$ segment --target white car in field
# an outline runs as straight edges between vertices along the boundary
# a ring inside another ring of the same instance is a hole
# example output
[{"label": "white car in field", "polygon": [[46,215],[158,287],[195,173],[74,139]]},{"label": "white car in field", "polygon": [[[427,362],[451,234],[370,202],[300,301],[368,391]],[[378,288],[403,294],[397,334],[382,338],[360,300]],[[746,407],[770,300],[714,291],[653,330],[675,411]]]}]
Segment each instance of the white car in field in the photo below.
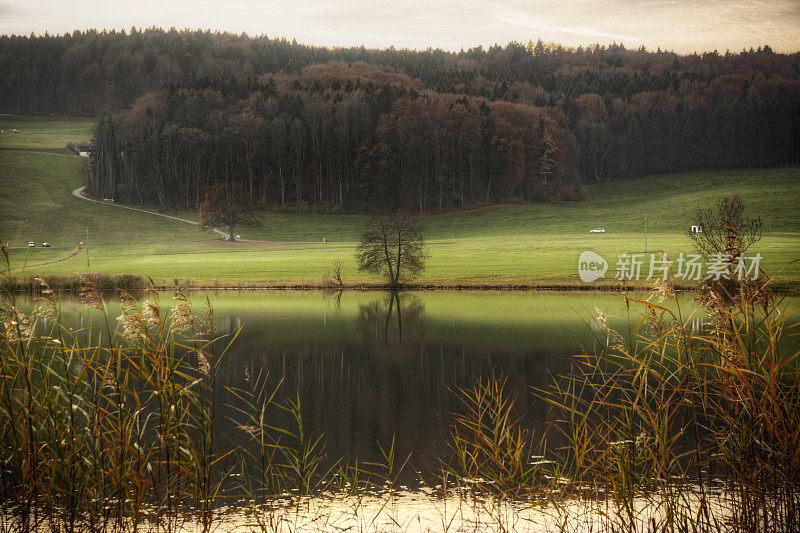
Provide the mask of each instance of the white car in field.
[{"label": "white car in field", "polygon": [[35,247],[35,243],[33,241],[29,241],[31,242],[28,242],[27,246],[30,247]]},{"label": "white car in field", "polygon": [[598,229],[593,229],[589,231],[590,234],[603,233],[605,233],[605,229],[601,228],[596,228]]}]

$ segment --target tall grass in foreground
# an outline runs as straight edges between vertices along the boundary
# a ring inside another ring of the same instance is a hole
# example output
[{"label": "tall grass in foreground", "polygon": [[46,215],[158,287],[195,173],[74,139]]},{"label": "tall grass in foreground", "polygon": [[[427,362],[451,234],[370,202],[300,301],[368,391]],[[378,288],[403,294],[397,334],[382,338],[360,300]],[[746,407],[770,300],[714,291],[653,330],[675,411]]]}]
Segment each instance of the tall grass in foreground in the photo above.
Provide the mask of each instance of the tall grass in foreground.
[{"label": "tall grass in foreground", "polygon": [[[90,321],[87,327],[75,331],[60,319],[60,302],[46,280],[38,279],[40,294],[31,312],[25,314],[17,304],[15,291],[4,289],[0,298],[0,531],[126,531],[151,530],[178,531],[187,524],[210,532],[218,522],[220,509],[227,501],[251,510],[260,525],[266,524],[262,511],[284,497],[298,498],[343,488],[361,490],[372,484],[371,478],[384,479],[393,484],[404,465],[395,464],[394,443],[384,452],[386,464],[371,465],[378,475],[337,460],[323,470],[325,456],[323,436],[310,435],[304,423],[299,396],[278,397],[280,385],[269,389],[265,375],[246,372],[247,390],[228,388],[236,399],[235,405],[217,406],[217,369],[239,333],[217,338],[214,313],[207,299],[205,307],[196,313],[185,295],[178,292],[170,306],[162,306],[155,290],[144,301],[122,291],[122,315],[111,321],[94,277],[84,276],[81,297]],[[227,417],[239,431],[236,435],[223,435],[214,421]],[[6,276],[11,277],[7,251],[1,247]],[[285,427],[274,422],[288,415],[289,425]]]},{"label": "tall grass in foreground", "polygon": [[[123,311],[116,324],[110,322],[103,299],[90,278],[85,277],[81,297],[96,323],[75,332],[60,321],[58,299],[44,280],[35,307],[28,316],[17,307],[14,292],[5,292],[1,301],[0,364],[0,529],[18,531],[137,530],[143,522],[171,532],[186,513],[208,530],[213,520],[213,504],[224,478],[216,465],[227,457],[214,442],[214,398],[216,367],[226,348],[217,354],[213,313],[209,306],[196,318],[185,295],[178,294],[170,312],[164,312],[154,291],[146,302],[122,292]],[[1,250],[9,272],[7,251]]]},{"label": "tall grass in foreground", "polygon": [[132,292],[147,290],[150,286],[147,279],[136,274],[120,274],[112,275],[101,273],[90,273],[78,275],[49,275],[37,276],[11,275],[0,277],[0,288],[14,292],[39,292],[43,288],[42,281],[53,291],[70,291],[76,295],[84,288],[87,277],[91,282],[93,287],[100,292],[121,290]]},{"label": "tall grass in foreground", "polygon": [[[597,531],[711,531],[784,532],[800,530],[800,367],[796,328],[763,277],[760,282],[708,283],[702,294],[702,302],[692,309],[682,310],[676,297],[672,311],[660,302],[675,295],[667,281],[660,280],[656,300],[627,300],[630,310],[642,314],[633,331],[622,334],[611,329],[602,313],[588,325],[597,333],[597,346],[575,359],[569,374],[555,377],[550,387],[533,393],[552,406],[552,422],[544,438],[537,442],[511,418],[514,398],[506,394],[502,378],[480,381],[473,389],[459,391],[463,409],[455,418],[451,434],[453,454],[449,469],[474,490],[507,496],[511,488],[515,494],[526,491],[531,501],[552,504],[564,515],[562,530],[587,528]],[[693,329],[701,312],[707,313],[706,327]],[[583,502],[589,514],[575,513],[575,502]],[[539,451],[528,459],[523,454],[529,447]]]}]

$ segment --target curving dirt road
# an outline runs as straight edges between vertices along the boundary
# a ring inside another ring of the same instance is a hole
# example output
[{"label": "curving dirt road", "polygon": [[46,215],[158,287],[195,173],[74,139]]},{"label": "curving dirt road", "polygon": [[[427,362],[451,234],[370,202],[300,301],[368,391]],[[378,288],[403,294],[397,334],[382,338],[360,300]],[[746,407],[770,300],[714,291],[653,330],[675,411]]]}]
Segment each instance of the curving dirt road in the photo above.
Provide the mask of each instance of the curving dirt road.
[{"label": "curving dirt road", "polygon": [[[82,186],[72,191],[72,195],[83,200],[119,208],[131,210],[162,217],[196,226],[200,226],[198,222],[182,218],[137,207],[116,203],[112,201],[99,200],[84,195],[85,186]],[[213,228],[207,228],[211,231],[219,235],[225,243],[236,244],[246,246],[279,246],[295,244],[318,244],[320,241],[302,241],[292,242],[268,241],[241,239],[230,240],[230,235],[224,231]]]},{"label": "curving dirt road", "polygon": [[[154,215],[197,226],[199,226],[198,222],[144,209],[116,203],[109,201],[100,200],[88,197],[84,195],[85,186],[82,186],[72,191],[72,195],[87,201],[98,203],[115,207],[122,208]],[[229,234],[220,230],[212,228],[208,229],[221,236],[223,239],[228,240],[230,236]]]},{"label": "curving dirt road", "polygon": [[79,254],[82,248],[77,248],[69,254],[65,256],[58,259],[36,264],[20,266],[9,269],[13,271],[49,265],[65,261],[74,257]]},{"label": "curving dirt road", "polygon": [[[88,197],[83,194],[85,187],[84,185],[72,191],[72,195],[83,200],[102,204],[114,207],[131,210],[162,217],[196,226],[200,226],[198,222],[140,208],[92,198]],[[271,241],[263,241],[240,239],[233,241],[228,240],[230,236],[228,233],[214,228],[208,228],[213,232],[217,234],[227,243],[233,243],[248,246],[278,246],[290,244],[310,244],[298,242],[296,243]],[[41,263],[12,268],[11,270],[18,270],[31,268],[53,264],[65,261],[74,257],[80,253],[82,249],[78,248],[69,254],[61,258]]]}]

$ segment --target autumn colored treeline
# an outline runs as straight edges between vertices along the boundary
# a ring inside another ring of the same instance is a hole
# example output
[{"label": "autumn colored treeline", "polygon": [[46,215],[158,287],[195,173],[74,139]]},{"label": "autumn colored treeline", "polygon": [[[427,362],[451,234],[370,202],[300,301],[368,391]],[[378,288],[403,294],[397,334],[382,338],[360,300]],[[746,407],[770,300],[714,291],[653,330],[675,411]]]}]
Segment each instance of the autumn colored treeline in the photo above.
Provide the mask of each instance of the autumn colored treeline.
[{"label": "autumn colored treeline", "polygon": [[495,202],[510,198],[545,199],[546,195],[574,200],[580,195],[570,156],[574,151],[571,136],[560,127],[546,109],[523,105],[427,92],[420,94],[403,86],[355,86],[338,90],[295,88],[280,90],[272,84],[251,86],[240,92],[235,83],[199,88],[169,88],[144,95],[130,110],[101,119],[94,136],[93,169],[88,192],[99,197],[160,206],[196,208],[209,187],[221,181],[234,187],[241,201],[263,208],[286,204],[365,211],[406,209],[419,212]]},{"label": "autumn colored treeline", "polygon": [[682,55],[662,51],[630,50],[620,45],[567,48],[540,42],[471,49],[463,52],[349,49],[306,46],[280,39],[195,31],[132,30],[128,32],[78,32],[62,36],[0,37],[0,109],[8,112],[90,114],[104,116],[95,139],[98,146],[90,188],[97,195],[156,205],[196,206],[207,185],[228,181],[253,205],[296,204],[364,209],[439,209],[517,199],[540,200],[579,198],[582,183],[655,172],[800,164],[800,53],[777,54],[767,46],[743,52]]}]

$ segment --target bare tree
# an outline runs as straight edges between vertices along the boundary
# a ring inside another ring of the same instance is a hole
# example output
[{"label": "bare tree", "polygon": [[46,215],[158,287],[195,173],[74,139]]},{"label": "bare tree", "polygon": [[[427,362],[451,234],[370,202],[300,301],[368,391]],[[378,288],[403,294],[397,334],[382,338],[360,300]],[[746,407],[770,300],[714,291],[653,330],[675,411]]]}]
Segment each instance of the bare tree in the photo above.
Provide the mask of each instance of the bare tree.
[{"label": "bare tree", "polygon": [[234,230],[236,226],[258,226],[259,222],[257,217],[245,207],[243,198],[234,187],[224,183],[219,183],[208,189],[199,207],[200,224],[201,230],[215,225],[221,225],[225,227],[228,234],[228,240],[235,240]]},{"label": "bare tree", "polygon": [[737,256],[744,253],[748,248],[762,237],[762,221],[760,217],[746,217],[744,213],[745,207],[739,194],[722,196],[714,208],[705,208],[698,206],[695,216],[696,224],[700,226],[700,231],[687,233],[692,239],[698,252],[706,256],[717,254],[728,254],[732,256]]},{"label": "bare tree", "polygon": [[422,272],[428,255],[425,246],[421,227],[417,220],[404,214],[397,214],[372,219],[362,236],[362,240],[355,253],[359,270],[386,275],[391,287],[397,288],[403,280],[412,279]]},{"label": "bare tree", "polygon": [[344,287],[344,284],[342,274],[343,267],[341,262],[337,260],[332,263],[327,270],[323,278],[324,285],[329,288],[337,288],[341,291]]}]

